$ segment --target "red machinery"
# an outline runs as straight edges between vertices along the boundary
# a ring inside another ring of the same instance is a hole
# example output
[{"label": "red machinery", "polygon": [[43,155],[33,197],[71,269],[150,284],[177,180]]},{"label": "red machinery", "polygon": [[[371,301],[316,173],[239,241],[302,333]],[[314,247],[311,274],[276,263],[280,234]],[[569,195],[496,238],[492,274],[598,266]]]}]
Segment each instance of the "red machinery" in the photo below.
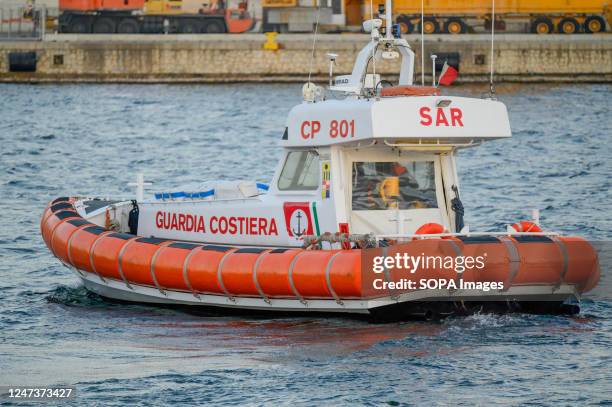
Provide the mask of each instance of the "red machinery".
[{"label": "red machinery", "polygon": [[235,8],[226,7],[224,0],[215,0],[205,7],[189,10],[180,0],[59,0],[59,5],[61,12],[59,19],[59,33],[120,33],[124,34],[147,33],[241,33],[251,29],[254,21],[246,10],[246,3],[241,3]]}]

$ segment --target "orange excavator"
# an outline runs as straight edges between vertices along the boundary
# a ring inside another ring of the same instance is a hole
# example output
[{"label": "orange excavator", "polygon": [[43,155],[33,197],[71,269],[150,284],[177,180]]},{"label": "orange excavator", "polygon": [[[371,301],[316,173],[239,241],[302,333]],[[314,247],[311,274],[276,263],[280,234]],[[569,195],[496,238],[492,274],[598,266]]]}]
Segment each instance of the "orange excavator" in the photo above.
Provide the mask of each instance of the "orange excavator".
[{"label": "orange excavator", "polygon": [[58,22],[59,33],[94,33],[107,34],[114,33],[127,34],[150,33],[182,33],[186,34],[205,33],[244,33],[253,27],[254,21],[247,11],[247,4],[241,0],[238,4],[231,6],[227,4],[228,0],[59,0],[59,7],[61,12]]}]

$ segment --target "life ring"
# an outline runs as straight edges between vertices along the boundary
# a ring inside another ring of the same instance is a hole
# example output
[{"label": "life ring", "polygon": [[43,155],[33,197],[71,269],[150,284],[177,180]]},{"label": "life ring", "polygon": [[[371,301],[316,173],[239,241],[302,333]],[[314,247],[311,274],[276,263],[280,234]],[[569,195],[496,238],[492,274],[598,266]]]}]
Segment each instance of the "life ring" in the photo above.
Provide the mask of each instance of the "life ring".
[{"label": "life ring", "polygon": [[443,225],[436,223],[426,223],[419,227],[415,232],[415,234],[419,235],[430,234],[439,234],[446,233],[446,230]]},{"label": "life ring", "polygon": [[531,221],[521,221],[512,225],[512,228],[518,232],[522,232],[535,233],[542,232],[542,229],[535,223]]}]

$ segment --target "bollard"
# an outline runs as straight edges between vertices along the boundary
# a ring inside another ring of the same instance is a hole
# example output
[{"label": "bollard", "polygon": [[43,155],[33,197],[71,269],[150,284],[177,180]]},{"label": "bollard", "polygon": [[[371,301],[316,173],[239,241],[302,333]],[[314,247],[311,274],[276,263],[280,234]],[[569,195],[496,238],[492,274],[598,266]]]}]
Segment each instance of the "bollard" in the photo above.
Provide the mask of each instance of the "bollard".
[{"label": "bollard", "polygon": [[264,43],[263,48],[263,49],[268,50],[272,50],[274,51],[280,49],[279,45],[276,41],[276,36],[279,34],[275,32],[268,32],[264,33],[266,35],[267,39],[266,43]]}]

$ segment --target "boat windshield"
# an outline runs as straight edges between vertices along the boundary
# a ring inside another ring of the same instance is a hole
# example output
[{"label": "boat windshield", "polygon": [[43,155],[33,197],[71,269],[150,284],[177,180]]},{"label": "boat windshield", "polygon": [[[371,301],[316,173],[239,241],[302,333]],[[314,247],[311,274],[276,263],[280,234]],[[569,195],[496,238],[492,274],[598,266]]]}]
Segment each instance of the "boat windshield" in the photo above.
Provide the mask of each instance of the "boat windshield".
[{"label": "boat windshield", "polygon": [[352,210],[416,209],[429,208],[437,208],[434,161],[403,161],[401,162],[354,162],[352,170]]},{"label": "boat windshield", "polygon": [[319,159],[318,154],[314,151],[293,151],[288,154],[278,181],[278,189],[285,191],[314,190],[318,189],[319,183]]}]

